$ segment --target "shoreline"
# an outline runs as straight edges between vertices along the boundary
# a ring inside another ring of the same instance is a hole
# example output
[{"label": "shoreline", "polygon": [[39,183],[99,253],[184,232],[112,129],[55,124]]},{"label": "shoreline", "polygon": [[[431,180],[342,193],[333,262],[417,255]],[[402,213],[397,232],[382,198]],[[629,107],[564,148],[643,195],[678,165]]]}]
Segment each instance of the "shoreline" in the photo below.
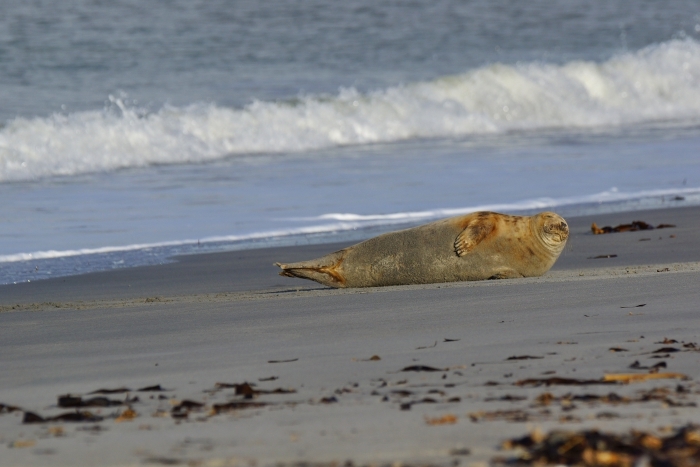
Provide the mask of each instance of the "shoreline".
[{"label": "shoreline", "polygon": [[[533,431],[598,429],[610,433],[625,433],[634,428],[660,434],[659,427],[680,427],[700,417],[700,330],[697,307],[700,297],[700,206],[569,218],[571,237],[554,269],[538,278],[360,289],[329,289],[310,281],[280,277],[272,263],[317,257],[344,244],[250,250],[181,257],[175,263],[0,286],[0,388],[0,466],[165,465],[238,466],[297,465],[302,462],[330,465],[352,461],[355,465],[382,464],[484,466],[499,457],[513,458],[517,453],[499,448],[503,442]],[[612,226],[633,221],[676,224],[675,228],[601,235],[590,235],[590,222]],[[526,383],[551,378],[595,382],[611,374],[634,374],[644,379],[654,364],[659,378],[630,383],[554,385]],[[22,424],[26,411],[44,418],[88,411],[94,418],[80,422],[60,420]],[[100,396],[113,406],[59,408],[58,397],[69,394],[84,402]],[[564,404],[567,393],[600,399]],[[610,404],[599,397],[613,393],[630,402]],[[549,405],[538,405],[545,392],[554,397]],[[91,395],[98,389],[129,391]],[[615,253],[617,257],[588,259]],[[139,391],[150,386],[160,390]]]},{"label": "shoreline", "polygon": [[[33,282],[0,285],[0,307],[26,303],[29,296],[37,303],[44,302],[134,298],[172,295],[172,290],[177,290],[179,295],[211,294],[279,289],[304,289],[323,286],[311,281],[278,277],[278,269],[272,264],[278,261],[291,262],[319,257],[358,242],[358,241],[341,242],[228,251],[174,256],[169,263],[151,266],[141,266],[46,279]],[[650,266],[700,261],[700,243],[691,235],[700,230],[700,206],[681,207],[573,217],[566,218],[572,232],[565,249],[553,267],[544,277],[563,270],[637,266]],[[628,223],[640,219],[653,225],[674,224],[677,228],[598,235],[591,235],[590,226],[593,221],[600,226]],[[616,254],[614,258],[588,259],[592,256]]]},{"label": "shoreline", "polygon": [[351,244],[388,232],[417,226],[444,218],[483,210],[520,215],[531,215],[544,210],[553,210],[564,217],[570,218],[587,216],[700,206],[699,188],[680,188],[672,190],[651,190],[633,193],[618,193],[614,190],[577,198],[563,198],[558,200],[532,199],[517,203],[481,205],[468,209],[438,209],[382,215],[328,214],[315,218],[316,224],[282,230],[239,235],[206,237],[198,240],[174,240],[152,243],[142,243],[79,249],[38,251],[23,253],[0,255],[0,285],[6,285],[129,268],[165,264],[178,257],[204,254],[303,246],[322,244]]}]

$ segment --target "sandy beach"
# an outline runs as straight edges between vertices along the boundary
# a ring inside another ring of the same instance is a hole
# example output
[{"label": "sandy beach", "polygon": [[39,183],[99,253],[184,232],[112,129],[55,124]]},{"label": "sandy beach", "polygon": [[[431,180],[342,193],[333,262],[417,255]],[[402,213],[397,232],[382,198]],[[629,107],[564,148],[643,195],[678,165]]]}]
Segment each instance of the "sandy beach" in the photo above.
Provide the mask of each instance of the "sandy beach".
[{"label": "sandy beach", "polygon": [[[643,429],[660,435],[700,419],[700,315],[700,206],[568,218],[571,234],[566,249],[551,271],[539,278],[347,290],[328,289],[312,282],[280,277],[272,262],[309,259],[345,246],[336,244],[250,250],[182,257],[169,264],[0,286],[0,466],[245,465],[339,464],[482,465],[519,456],[518,452],[500,448],[505,440],[559,428],[573,431],[594,428],[614,434]],[[639,220],[676,227],[592,236],[590,225],[613,226]],[[605,379],[606,375],[630,375],[623,382]]]}]

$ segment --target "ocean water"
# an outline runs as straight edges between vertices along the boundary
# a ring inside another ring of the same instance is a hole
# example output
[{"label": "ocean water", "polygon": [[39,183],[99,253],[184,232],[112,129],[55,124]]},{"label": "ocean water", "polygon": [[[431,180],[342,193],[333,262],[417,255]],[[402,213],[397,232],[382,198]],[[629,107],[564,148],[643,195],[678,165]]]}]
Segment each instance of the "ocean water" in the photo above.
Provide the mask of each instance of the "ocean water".
[{"label": "ocean water", "polygon": [[700,204],[700,4],[696,1],[674,0],[666,2],[474,1],[162,1],[62,2],[6,0],[0,16],[0,284],[169,261],[174,254],[358,239],[389,230],[481,209],[527,214],[547,209],[570,215]]}]

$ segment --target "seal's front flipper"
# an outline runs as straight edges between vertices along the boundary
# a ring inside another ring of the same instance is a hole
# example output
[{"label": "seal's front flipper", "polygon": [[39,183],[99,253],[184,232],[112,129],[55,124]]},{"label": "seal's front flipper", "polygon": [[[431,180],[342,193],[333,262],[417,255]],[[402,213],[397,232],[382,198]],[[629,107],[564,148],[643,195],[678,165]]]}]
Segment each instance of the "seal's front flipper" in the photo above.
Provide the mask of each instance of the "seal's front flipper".
[{"label": "seal's front flipper", "polygon": [[308,261],[286,264],[274,263],[283,270],[278,274],[288,277],[294,277],[312,280],[331,287],[338,288],[345,287],[345,279],[339,269],[339,267],[344,257],[344,251],[342,250],[318,259]]},{"label": "seal's front flipper", "polygon": [[462,257],[471,251],[487,236],[492,232],[494,227],[492,221],[478,217],[476,217],[470,221],[464,230],[456,237],[454,244],[454,249],[457,256]]}]

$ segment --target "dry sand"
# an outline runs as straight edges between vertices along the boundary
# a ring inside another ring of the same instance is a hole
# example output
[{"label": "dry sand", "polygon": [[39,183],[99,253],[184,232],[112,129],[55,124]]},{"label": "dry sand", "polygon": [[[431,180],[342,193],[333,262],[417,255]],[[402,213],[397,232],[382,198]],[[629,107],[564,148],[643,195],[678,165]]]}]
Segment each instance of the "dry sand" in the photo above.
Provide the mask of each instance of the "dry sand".
[{"label": "dry sand", "polygon": [[[185,257],[172,264],[122,270],[0,287],[0,407],[0,465],[265,465],[305,462],[371,464],[481,464],[517,453],[498,449],[505,439],[524,435],[531,430],[596,428],[621,433],[633,428],[658,431],[700,420],[700,347],[700,282],[700,207],[570,218],[572,237],[553,270],[540,278],[335,291],[307,281],[278,277],[272,262],[311,259],[343,246],[338,244],[244,251]],[[613,225],[635,221],[676,224],[676,228],[592,236],[589,224]],[[27,411],[46,418],[77,411],[92,420],[22,424]],[[624,374],[667,376],[628,384],[600,384],[606,374]],[[57,408],[58,395],[76,395],[103,407]],[[624,398],[615,402],[574,396],[612,394]],[[543,386],[567,379],[588,380],[591,384]],[[89,394],[95,390],[129,388],[129,393]],[[158,384],[163,391],[137,391]]]}]

